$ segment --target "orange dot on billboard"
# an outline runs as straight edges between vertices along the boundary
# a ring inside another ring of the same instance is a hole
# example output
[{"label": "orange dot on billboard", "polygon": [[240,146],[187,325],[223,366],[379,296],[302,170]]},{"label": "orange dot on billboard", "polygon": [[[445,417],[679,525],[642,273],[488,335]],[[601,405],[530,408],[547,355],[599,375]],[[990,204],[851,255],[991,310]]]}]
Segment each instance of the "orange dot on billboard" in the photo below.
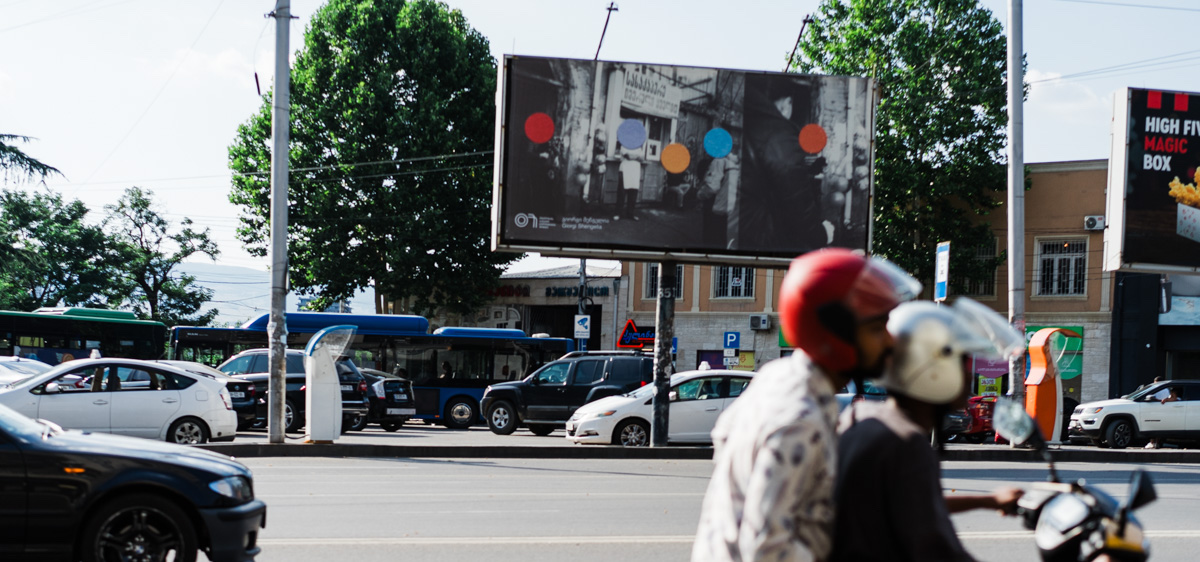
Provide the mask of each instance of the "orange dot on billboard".
[{"label": "orange dot on billboard", "polygon": [[685,171],[690,163],[690,153],[686,147],[679,143],[672,143],[663,148],[661,155],[661,165],[670,173],[681,173]]},{"label": "orange dot on billboard", "polygon": [[808,124],[803,127],[799,135],[799,144],[804,151],[810,154],[815,154],[823,150],[827,142],[827,136],[826,132],[820,125],[814,124]]},{"label": "orange dot on billboard", "polygon": [[526,120],[524,127],[526,135],[532,143],[541,144],[547,142],[553,135],[555,127],[552,119],[546,113],[540,112],[531,114]]}]

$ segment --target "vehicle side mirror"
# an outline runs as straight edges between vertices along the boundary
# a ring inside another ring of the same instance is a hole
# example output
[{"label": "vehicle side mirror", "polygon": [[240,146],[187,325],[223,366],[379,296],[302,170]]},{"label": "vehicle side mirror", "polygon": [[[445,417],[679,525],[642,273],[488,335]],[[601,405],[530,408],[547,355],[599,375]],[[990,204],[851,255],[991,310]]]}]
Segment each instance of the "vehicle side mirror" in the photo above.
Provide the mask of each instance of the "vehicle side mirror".
[{"label": "vehicle side mirror", "polygon": [[54,382],[49,382],[44,388],[44,392],[48,394],[52,394],[61,393],[63,390],[58,383]]},{"label": "vehicle side mirror", "polygon": [[676,391],[670,391],[669,394],[669,401],[674,402],[674,401],[678,401],[678,392]]},{"label": "vehicle side mirror", "polygon": [[1130,510],[1135,510],[1156,500],[1157,496],[1149,474],[1140,469],[1132,473],[1128,502]]},{"label": "vehicle side mirror", "polygon": [[536,376],[535,376],[531,378],[530,383],[534,385],[540,385],[544,382],[543,381],[540,377]]}]

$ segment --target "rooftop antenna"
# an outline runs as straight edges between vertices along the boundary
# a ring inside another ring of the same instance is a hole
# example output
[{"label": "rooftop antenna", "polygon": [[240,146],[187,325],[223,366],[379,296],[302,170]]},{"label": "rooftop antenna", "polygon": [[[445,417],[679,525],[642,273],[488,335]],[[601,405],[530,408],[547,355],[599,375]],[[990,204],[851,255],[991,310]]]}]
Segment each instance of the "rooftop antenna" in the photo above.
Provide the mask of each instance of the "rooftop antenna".
[{"label": "rooftop antenna", "polygon": [[607,28],[612,12],[619,11],[619,9],[615,2],[610,2],[610,5],[606,9],[608,13],[606,16],[606,20],[599,43],[594,60],[598,60],[599,55]]},{"label": "rooftop antenna", "polygon": [[793,60],[807,25],[814,21],[810,14],[807,14],[802,21],[802,26],[792,52],[788,59],[783,72],[787,72],[791,66]]}]

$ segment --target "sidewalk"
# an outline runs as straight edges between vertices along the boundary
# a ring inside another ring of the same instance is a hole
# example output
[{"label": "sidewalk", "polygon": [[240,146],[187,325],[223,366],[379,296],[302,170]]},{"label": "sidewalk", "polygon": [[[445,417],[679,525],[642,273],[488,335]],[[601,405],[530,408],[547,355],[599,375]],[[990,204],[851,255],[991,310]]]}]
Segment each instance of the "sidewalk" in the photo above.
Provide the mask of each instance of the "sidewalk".
[{"label": "sidewalk", "polygon": [[[282,444],[270,444],[266,432],[240,432],[234,443],[210,443],[199,447],[235,457],[336,457],[363,458],[450,458],[663,459],[677,460],[712,459],[712,447],[676,446],[660,448],[629,448],[612,446],[576,445],[566,441],[560,430],[547,437],[535,436],[523,429],[509,436],[494,435],[485,428],[475,427],[461,432],[439,427],[408,424],[392,434],[375,428],[344,435],[334,444],[304,444],[302,436],[292,435]],[[1102,449],[1090,446],[1065,445],[1051,450],[1055,463],[1075,462],[1104,463],[1200,463],[1200,449],[1163,448],[1150,450],[1138,448],[1120,450]],[[955,461],[1010,462],[1044,462],[1035,451],[994,444],[951,444],[946,445],[943,460]]]}]

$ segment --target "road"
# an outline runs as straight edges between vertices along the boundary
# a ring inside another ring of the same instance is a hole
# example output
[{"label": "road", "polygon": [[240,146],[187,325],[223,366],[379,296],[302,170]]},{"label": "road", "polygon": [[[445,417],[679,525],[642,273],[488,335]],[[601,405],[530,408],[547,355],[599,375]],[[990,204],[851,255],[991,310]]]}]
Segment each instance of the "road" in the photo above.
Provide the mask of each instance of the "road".
[{"label": "road", "polygon": [[[686,560],[712,463],[708,461],[623,460],[275,458],[242,459],[255,471],[257,494],[268,503],[268,526],[261,535],[261,561],[323,561],[337,559],[364,561],[469,559],[482,556],[491,561],[539,561]],[[1200,465],[1144,465],[1155,481],[1160,500],[1140,511],[1154,545],[1154,560],[1190,559],[1200,545],[1200,514],[1191,508],[1200,497]],[[1036,560],[1037,556],[1032,536],[1016,519],[999,517],[989,511],[956,515],[955,526],[968,549],[982,561]],[[949,490],[966,493],[1043,480],[1046,472],[1040,464],[955,462],[944,465],[944,483]],[[1059,469],[1065,479],[1082,477],[1123,499],[1132,464],[1064,464]]]}]

